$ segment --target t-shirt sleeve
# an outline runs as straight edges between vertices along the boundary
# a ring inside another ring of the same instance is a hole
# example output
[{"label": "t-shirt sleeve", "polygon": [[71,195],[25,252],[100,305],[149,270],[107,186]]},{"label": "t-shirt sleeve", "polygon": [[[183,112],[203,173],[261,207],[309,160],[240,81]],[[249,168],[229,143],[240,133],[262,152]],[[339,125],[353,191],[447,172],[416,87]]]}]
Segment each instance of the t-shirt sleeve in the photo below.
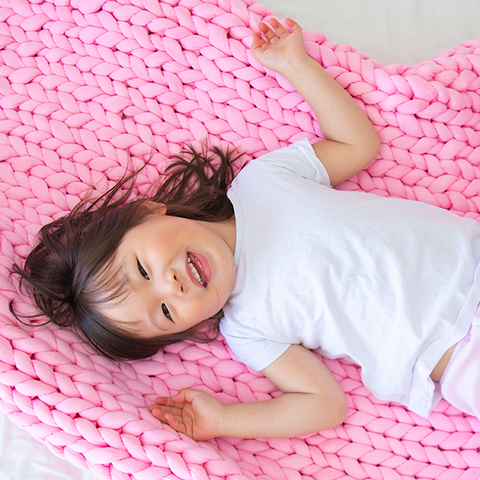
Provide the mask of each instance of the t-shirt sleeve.
[{"label": "t-shirt sleeve", "polygon": [[331,186],[329,175],[325,167],[316,155],[314,150],[308,139],[305,138],[287,147],[282,148],[266,154],[253,161],[256,162],[264,162],[287,170],[304,178],[310,179],[326,186]]},{"label": "t-shirt sleeve", "polygon": [[265,339],[243,337],[232,331],[225,325],[225,318],[220,324],[220,329],[222,334],[239,361],[245,364],[254,370],[260,371],[267,367],[280,357],[290,346],[291,344],[277,342]]}]

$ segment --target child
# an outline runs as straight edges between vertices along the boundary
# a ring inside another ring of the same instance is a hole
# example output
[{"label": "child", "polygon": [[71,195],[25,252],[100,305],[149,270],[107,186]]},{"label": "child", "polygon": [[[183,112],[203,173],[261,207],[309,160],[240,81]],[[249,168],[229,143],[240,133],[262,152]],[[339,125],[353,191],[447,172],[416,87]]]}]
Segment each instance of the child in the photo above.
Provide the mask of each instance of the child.
[{"label": "child", "polygon": [[217,436],[276,438],[304,435],[341,424],[347,413],[344,392],[312,348],[332,358],[347,357],[361,366],[364,384],[380,399],[401,402],[420,415],[427,416],[441,395],[469,413],[479,414],[469,379],[461,380],[477,332],[475,314],[480,297],[477,273],[480,256],[480,226],[474,221],[422,203],[330,189],[365,168],[379,152],[379,137],[356,103],[306,52],[300,26],[291,20],[286,22],[291,31],[273,19],[253,36],[252,54],[267,67],[285,76],[312,107],[325,138],[312,146],[305,140],[251,162],[233,181],[226,198],[224,194],[231,179],[229,155],[222,156],[219,172],[202,173],[212,165],[193,152],[192,166],[175,164],[172,175],[153,198],[124,203],[129,191],[117,201],[114,196],[127,179],[121,181],[100,203],[76,208],[72,214],[44,228],[38,245],[18,272],[32,287],[36,305],[56,323],[75,324],[100,350],[113,356],[137,358],[153,353],[160,345],[183,338],[212,338],[223,308],[220,330],[239,359],[264,374],[285,394],[266,402],[224,405],[205,393],[187,388],[170,398],[159,398],[150,409],[161,421],[199,441]]}]

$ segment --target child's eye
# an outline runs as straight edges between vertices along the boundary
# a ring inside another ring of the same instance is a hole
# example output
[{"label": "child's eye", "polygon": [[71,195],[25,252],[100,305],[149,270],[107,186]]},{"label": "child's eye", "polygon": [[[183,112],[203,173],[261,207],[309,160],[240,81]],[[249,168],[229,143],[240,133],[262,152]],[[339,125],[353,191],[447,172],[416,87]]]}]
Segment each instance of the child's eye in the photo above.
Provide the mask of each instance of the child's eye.
[{"label": "child's eye", "polygon": [[148,274],[144,268],[143,267],[137,259],[137,261],[138,269],[140,273],[145,279],[149,280],[150,278]]},{"label": "child's eye", "polygon": [[166,318],[169,318],[167,319],[172,320],[170,313],[166,305],[164,304],[162,304],[162,311]]}]

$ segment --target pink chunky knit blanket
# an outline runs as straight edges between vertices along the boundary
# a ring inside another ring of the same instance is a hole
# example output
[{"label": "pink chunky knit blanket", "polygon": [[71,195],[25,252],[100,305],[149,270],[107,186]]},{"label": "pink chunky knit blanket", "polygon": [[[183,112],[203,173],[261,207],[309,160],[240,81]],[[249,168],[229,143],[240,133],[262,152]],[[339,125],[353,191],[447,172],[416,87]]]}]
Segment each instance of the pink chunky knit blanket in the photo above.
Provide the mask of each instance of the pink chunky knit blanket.
[{"label": "pink chunky knit blanket", "polygon": [[[136,166],[155,152],[150,166],[140,174],[140,193],[156,176],[170,153],[178,152],[184,142],[216,139],[237,145],[250,159],[306,136],[311,139],[321,134],[308,106],[283,77],[265,71],[249,54],[251,32],[270,11],[251,0],[0,0],[0,410],[56,453],[78,466],[115,480],[237,480],[424,479],[454,480],[480,478],[480,422],[441,402],[427,421],[398,405],[378,401],[362,386],[358,368],[344,361],[327,361],[347,394],[350,410],[345,425],[321,433],[289,440],[250,440],[221,438],[198,443],[163,426],[146,409],[157,395],[166,395],[184,387],[200,387],[226,402],[263,400],[278,394],[266,379],[237,362],[221,338],[208,345],[177,343],[145,361],[113,362],[93,353],[73,332],[53,327],[32,329],[18,324],[8,312],[8,300],[15,299],[17,307],[29,310],[8,273],[13,262],[22,262],[40,225],[67,212],[91,188],[102,192],[123,174],[129,151]],[[480,206],[480,41],[470,41],[417,66],[396,65],[384,66],[349,47],[330,42],[320,32],[306,32],[308,51],[357,99],[379,131],[384,145],[377,160],[365,171],[339,187],[424,201],[477,219]]]}]

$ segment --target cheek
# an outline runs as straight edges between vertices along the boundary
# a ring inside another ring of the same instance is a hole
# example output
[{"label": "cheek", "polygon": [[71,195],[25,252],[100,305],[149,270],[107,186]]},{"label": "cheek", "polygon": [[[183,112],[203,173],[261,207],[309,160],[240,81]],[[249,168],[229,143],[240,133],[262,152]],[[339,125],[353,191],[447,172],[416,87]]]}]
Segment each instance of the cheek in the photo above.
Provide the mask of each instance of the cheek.
[{"label": "cheek", "polygon": [[216,292],[207,299],[198,300],[191,303],[184,311],[184,318],[188,320],[189,326],[193,326],[203,321],[208,319],[214,315],[224,306],[219,304],[218,297]]},{"label": "cheek", "polygon": [[221,308],[221,305],[219,308],[218,303],[216,299],[209,302],[206,302],[198,306],[198,318],[202,321],[207,319],[211,317],[217,313]]}]

